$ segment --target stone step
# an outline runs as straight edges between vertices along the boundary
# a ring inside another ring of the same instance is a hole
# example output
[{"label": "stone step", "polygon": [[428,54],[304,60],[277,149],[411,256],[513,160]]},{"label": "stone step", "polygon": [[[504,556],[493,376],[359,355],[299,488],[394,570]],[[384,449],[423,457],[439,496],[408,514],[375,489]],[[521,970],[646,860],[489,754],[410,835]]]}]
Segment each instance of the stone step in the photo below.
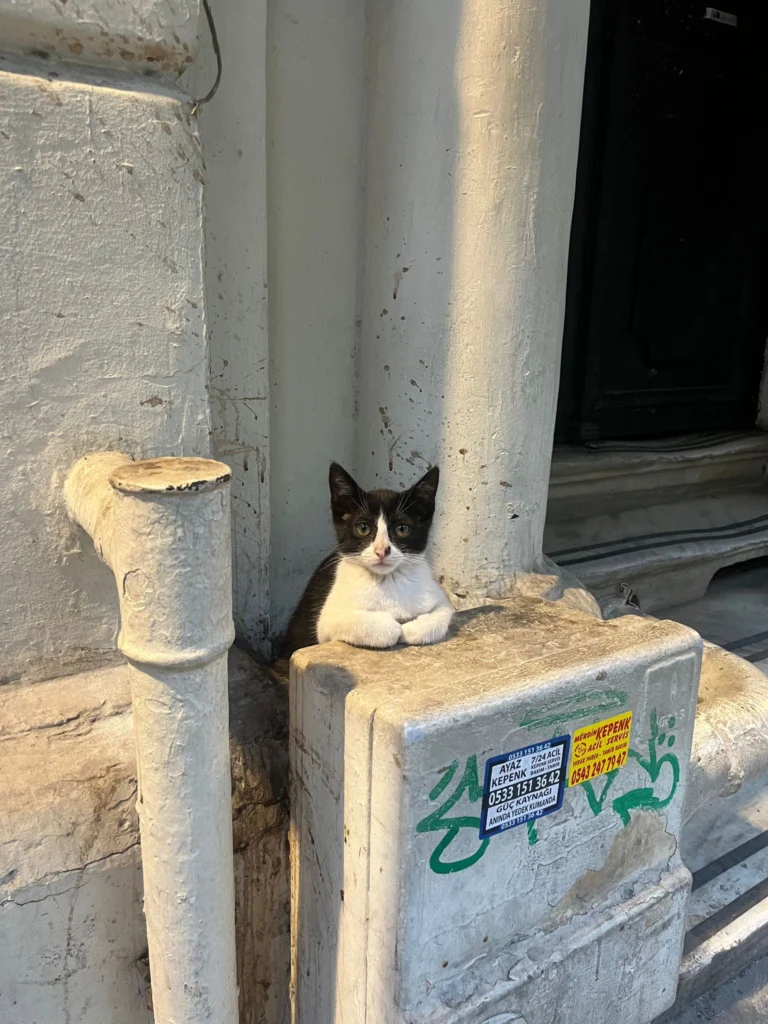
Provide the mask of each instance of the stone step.
[{"label": "stone step", "polygon": [[686,793],[685,820],[681,848],[682,860],[694,874],[699,874],[710,865],[768,830],[768,802],[764,799],[768,780],[768,676],[756,666],[733,654],[705,641],[691,756],[691,772]]},{"label": "stone step", "polygon": [[730,489],[708,496],[695,495],[683,501],[649,504],[618,511],[600,511],[575,519],[548,521],[545,531],[544,550],[551,559],[577,577],[601,600],[612,599],[622,583],[634,589],[643,611],[650,612],[702,598],[716,571],[739,562],[768,555],[768,488],[760,487],[746,490]]},{"label": "stone step", "polygon": [[694,877],[686,914],[686,936],[675,1004],[653,1024],[674,1024],[696,998],[738,974],[755,959],[768,953],[768,807],[764,798],[768,781],[768,678],[757,666],[705,641],[680,854]]},{"label": "stone step", "polygon": [[768,882],[763,881],[703,923],[703,927],[694,929],[687,935],[675,1004],[667,1013],[656,1019],[655,1024],[673,1024],[677,1015],[701,995],[732,978],[760,957],[768,953]]},{"label": "stone step", "polygon": [[687,913],[687,928],[682,962],[675,1003],[655,1024],[673,1024],[694,1000],[732,978],[758,958],[768,955],[768,832],[763,832],[695,873]]},{"label": "stone step", "polygon": [[550,522],[586,517],[591,514],[635,508],[650,499],[655,504],[695,495],[704,496],[739,489],[757,489],[765,482],[768,462],[768,433],[756,431],[747,433],[725,433],[688,436],[659,441],[623,442],[602,442],[589,447],[559,446],[554,449],[551,471],[547,515]]},{"label": "stone step", "polygon": [[693,628],[705,639],[768,672],[768,558],[739,564],[718,575],[712,582],[703,598],[684,604],[670,607],[659,613],[659,617],[670,618]]}]

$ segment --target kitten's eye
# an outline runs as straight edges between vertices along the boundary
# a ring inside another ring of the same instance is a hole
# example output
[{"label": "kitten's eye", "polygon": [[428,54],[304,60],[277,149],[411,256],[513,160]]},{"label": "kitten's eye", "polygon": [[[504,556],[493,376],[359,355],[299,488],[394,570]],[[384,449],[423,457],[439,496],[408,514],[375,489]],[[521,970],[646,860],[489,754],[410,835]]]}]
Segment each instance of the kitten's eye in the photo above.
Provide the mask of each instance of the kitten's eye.
[{"label": "kitten's eye", "polygon": [[394,532],[396,537],[401,538],[405,538],[410,534],[411,528],[408,524],[397,524],[394,528]]},{"label": "kitten's eye", "polygon": [[360,522],[355,525],[354,530],[357,536],[361,537],[365,537],[371,534],[371,525],[365,522]]}]

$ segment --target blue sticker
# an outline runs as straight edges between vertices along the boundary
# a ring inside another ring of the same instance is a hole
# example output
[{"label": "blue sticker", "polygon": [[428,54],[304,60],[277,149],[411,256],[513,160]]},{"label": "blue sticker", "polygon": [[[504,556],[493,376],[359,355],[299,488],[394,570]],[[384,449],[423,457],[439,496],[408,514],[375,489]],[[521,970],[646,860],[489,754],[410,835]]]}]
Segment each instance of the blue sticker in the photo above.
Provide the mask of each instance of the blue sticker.
[{"label": "blue sticker", "polygon": [[569,736],[562,736],[490,758],[486,764],[479,838],[485,839],[511,828],[559,810],[562,804],[565,787]]}]

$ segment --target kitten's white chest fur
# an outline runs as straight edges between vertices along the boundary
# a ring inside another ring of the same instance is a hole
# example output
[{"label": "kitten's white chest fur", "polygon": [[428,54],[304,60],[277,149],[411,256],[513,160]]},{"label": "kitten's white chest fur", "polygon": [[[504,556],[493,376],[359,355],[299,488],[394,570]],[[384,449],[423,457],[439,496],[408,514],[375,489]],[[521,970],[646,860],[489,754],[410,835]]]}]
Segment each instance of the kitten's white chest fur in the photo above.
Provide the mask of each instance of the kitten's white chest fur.
[{"label": "kitten's white chest fur", "polygon": [[424,560],[397,571],[390,576],[376,577],[363,567],[342,559],[338,567],[335,581],[328,600],[341,606],[374,612],[382,611],[391,614],[398,622],[403,623],[431,610],[434,606],[438,588],[432,577],[431,571]]},{"label": "kitten's white chest fur", "polygon": [[425,559],[410,557],[406,563],[388,576],[378,576],[357,561],[342,558],[337,566],[335,580],[318,620],[317,632],[319,641],[343,640],[354,645],[383,648],[402,642],[410,644],[430,644],[442,639],[447,633],[453,611],[446,594],[436,582]]}]

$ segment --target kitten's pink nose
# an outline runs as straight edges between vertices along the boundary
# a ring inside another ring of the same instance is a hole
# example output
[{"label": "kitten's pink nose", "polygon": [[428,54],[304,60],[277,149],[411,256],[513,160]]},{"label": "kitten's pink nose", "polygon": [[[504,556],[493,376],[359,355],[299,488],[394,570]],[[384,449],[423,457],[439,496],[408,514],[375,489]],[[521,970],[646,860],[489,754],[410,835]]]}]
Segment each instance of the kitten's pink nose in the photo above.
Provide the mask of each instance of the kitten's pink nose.
[{"label": "kitten's pink nose", "polygon": [[391,547],[392,546],[388,545],[384,547],[374,547],[374,553],[377,557],[380,563],[384,561],[387,556],[391,553]]}]

